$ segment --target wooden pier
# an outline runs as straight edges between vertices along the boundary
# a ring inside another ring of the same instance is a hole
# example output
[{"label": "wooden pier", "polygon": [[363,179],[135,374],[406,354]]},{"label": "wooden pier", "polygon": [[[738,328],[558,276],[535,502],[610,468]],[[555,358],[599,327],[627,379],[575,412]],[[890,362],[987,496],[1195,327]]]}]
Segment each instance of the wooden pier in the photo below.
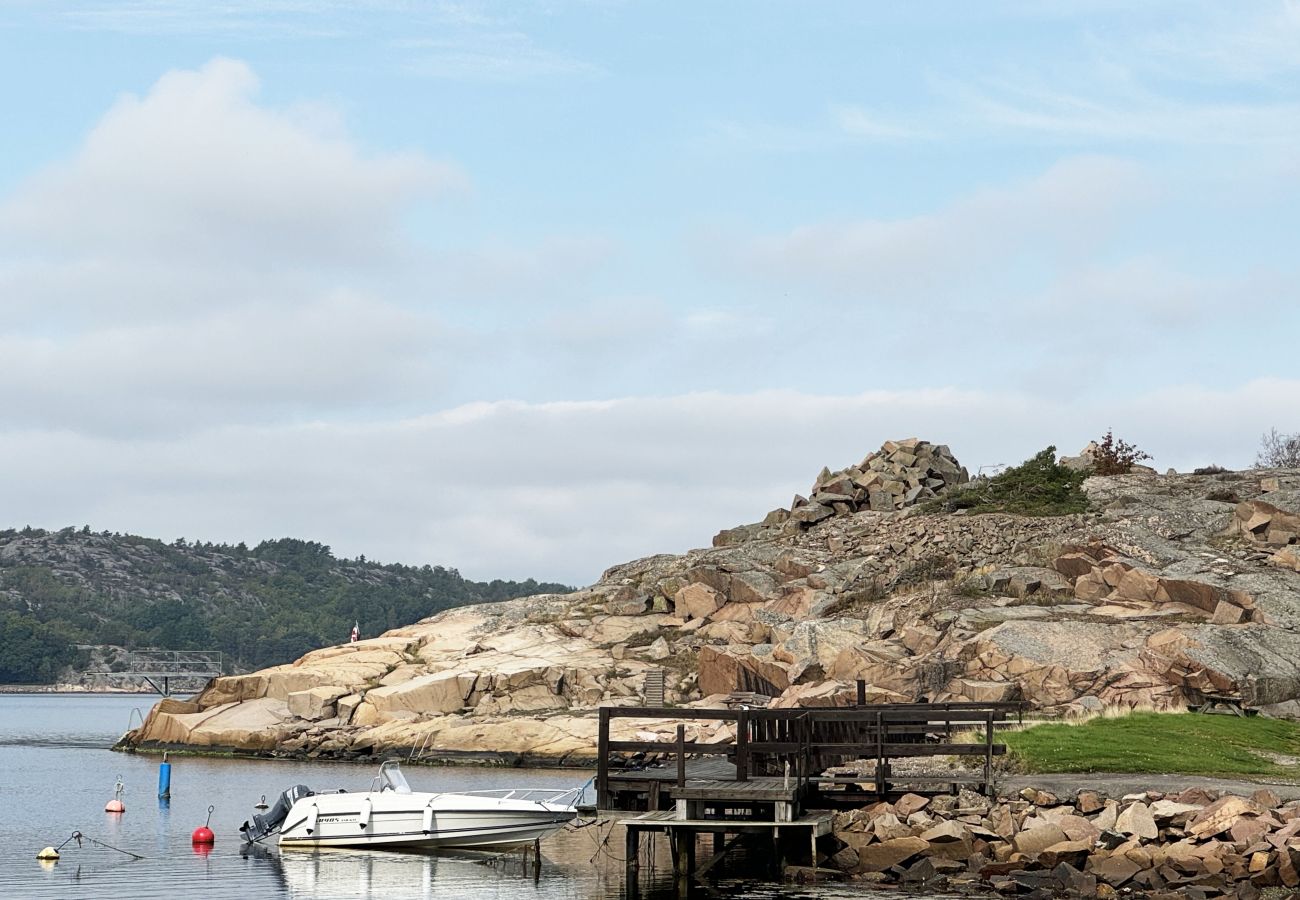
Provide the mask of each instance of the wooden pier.
[{"label": "wooden pier", "polygon": [[[628,885],[634,884],[643,834],[666,833],[671,845],[674,870],[681,879],[703,874],[694,861],[699,836],[713,834],[714,857],[705,869],[736,843],[747,842],[779,869],[786,858],[805,858],[815,872],[817,838],[830,833],[833,811],[910,793],[954,792],[965,785],[990,794],[993,788],[992,758],[1005,753],[1005,746],[994,742],[994,726],[1021,712],[1021,703],[936,703],[793,709],[668,709],[660,707],[616,707],[600,709],[597,786],[597,807],[625,826]],[[614,740],[611,725],[618,719],[677,719],[675,740]],[[976,764],[969,771],[923,774],[894,772],[894,761],[939,756],[968,757]],[[686,741],[684,721],[731,725],[731,739],[712,742]],[[655,759],[661,765],[636,767],[611,765],[619,758]],[[842,771],[844,766],[865,761],[867,771]],[[841,774],[824,774],[837,766]]]}]

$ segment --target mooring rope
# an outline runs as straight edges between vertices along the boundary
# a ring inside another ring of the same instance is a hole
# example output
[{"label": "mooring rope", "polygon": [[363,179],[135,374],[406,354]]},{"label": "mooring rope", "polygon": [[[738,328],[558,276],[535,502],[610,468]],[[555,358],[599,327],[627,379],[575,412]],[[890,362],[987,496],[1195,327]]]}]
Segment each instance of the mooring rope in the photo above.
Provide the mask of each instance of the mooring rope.
[{"label": "mooring rope", "polygon": [[118,852],[138,860],[143,860],[149,858],[139,854],[111,845],[93,838],[85,834],[78,830],[74,830],[67,840],[54,849],[60,851],[71,842],[75,841],[78,848],[81,848],[83,840],[100,847]]}]

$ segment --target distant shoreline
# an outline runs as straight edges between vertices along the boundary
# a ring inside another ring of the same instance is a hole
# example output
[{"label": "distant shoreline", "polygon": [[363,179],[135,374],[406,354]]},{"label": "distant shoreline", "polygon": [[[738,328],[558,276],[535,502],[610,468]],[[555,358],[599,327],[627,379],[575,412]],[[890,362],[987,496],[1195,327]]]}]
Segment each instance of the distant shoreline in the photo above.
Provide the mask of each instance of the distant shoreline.
[{"label": "distant shoreline", "polygon": [[120,695],[147,695],[160,696],[151,690],[130,689],[106,687],[84,687],[72,685],[44,685],[0,684],[0,694],[63,694],[68,695],[91,694]]}]

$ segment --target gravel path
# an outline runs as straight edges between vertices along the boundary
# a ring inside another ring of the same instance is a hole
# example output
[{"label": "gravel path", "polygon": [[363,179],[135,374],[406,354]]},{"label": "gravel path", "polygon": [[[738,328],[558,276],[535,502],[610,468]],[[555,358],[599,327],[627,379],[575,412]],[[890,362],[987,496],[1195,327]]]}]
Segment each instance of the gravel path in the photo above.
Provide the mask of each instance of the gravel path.
[{"label": "gravel path", "polygon": [[1262,780],[1241,780],[1185,775],[1095,773],[1091,774],[1051,774],[1004,776],[998,777],[998,787],[1003,794],[1014,794],[1027,786],[1049,791],[1063,798],[1081,790],[1094,790],[1106,796],[1116,797],[1148,790],[1158,790],[1167,793],[1175,793],[1187,788],[1197,787],[1222,791],[1240,795],[1247,795],[1261,788],[1268,788],[1284,800],[1300,799],[1300,784]]}]

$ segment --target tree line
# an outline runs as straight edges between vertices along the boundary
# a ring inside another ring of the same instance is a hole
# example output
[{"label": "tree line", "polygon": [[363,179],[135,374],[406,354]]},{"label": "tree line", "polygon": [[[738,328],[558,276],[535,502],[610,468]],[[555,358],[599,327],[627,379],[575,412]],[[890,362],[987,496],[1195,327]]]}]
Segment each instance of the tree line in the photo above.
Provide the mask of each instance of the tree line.
[{"label": "tree line", "polygon": [[30,529],[0,531],[0,547],[19,540],[22,550],[0,556],[0,683],[48,683],[63,670],[87,660],[77,645],[112,645],[128,648],[206,649],[223,651],[229,668],[241,670],[288,662],[313,649],[346,641],[355,622],[365,636],[373,636],[456,606],[571,590],[569,586],[532,580],[477,582],[463,578],[457,570],[440,566],[411,566],[336,558],[326,544],[289,538],[265,541],[253,547],[176,540],[171,543],[136,536],[69,528],[54,532]]}]

